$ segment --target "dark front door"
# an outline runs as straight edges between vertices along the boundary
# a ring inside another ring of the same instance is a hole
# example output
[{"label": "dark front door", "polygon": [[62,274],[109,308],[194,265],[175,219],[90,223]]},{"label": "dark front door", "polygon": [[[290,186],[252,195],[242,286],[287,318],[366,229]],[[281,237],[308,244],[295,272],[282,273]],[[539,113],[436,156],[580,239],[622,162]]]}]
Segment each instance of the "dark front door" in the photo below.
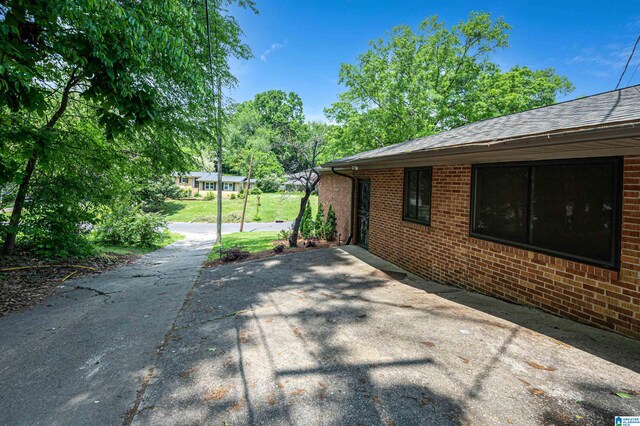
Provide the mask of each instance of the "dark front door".
[{"label": "dark front door", "polygon": [[357,215],[357,244],[365,248],[368,248],[369,236],[369,221],[370,199],[370,180],[362,179],[358,181],[358,192]]}]

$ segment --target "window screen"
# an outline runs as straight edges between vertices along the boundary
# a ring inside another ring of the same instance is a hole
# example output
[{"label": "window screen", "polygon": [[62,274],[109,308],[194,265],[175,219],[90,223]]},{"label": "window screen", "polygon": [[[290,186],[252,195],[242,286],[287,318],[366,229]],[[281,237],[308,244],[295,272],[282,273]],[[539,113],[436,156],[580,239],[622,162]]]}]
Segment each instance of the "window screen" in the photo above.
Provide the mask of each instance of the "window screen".
[{"label": "window screen", "polygon": [[621,158],[613,158],[522,163],[510,165],[474,165],[474,174],[471,235],[505,242],[558,256],[617,269],[619,248],[620,180]]}]

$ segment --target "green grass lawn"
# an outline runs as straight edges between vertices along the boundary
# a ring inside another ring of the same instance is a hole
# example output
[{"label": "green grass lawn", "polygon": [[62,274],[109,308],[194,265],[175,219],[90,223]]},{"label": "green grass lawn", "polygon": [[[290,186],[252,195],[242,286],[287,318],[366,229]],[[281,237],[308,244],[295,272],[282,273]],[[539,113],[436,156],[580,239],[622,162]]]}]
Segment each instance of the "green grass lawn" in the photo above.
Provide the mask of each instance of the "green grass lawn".
[{"label": "green grass lawn", "polygon": [[[237,246],[248,252],[253,253],[259,252],[272,249],[274,246],[273,242],[278,240],[278,232],[272,231],[258,231],[254,232],[240,232],[223,235],[222,238],[223,249],[228,249]],[[217,260],[219,257],[219,247],[217,243],[209,254],[209,260]]]},{"label": "green grass lawn", "polygon": [[[259,217],[257,214],[257,196],[252,195],[248,198],[245,222],[272,222],[277,220],[292,221],[297,215],[302,195],[301,193],[293,193],[281,194],[261,194],[260,199]],[[162,213],[169,222],[199,222],[214,223],[216,219],[216,201],[192,200],[165,201]],[[235,223],[240,222],[244,200],[240,199],[231,200],[225,197],[222,202],[223,218],[223,223]],[[317,195],[312,195],[309,201],[315,213],[317,206],[318,199]]]},{"label": "green grass lawn", "polygon": [[95,248],[99,254],[107,254],[109,253],[125,255],[142,255],[159,249],[174,242],[184,239],[183,235],[171,232],[167,232],[165,238],[161,242],[161,243],[154,247],[143,248],[124,246],[112,245],[108,245],[97,243],[95,243]]}]

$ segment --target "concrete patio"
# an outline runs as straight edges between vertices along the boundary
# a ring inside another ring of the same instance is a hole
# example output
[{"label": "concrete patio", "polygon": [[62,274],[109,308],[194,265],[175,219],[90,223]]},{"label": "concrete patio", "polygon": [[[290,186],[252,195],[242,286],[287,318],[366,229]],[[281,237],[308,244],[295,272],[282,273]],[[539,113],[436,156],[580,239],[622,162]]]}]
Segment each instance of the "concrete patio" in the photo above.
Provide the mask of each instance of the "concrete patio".
[{"label": "concrete patio", "polygon": [[[530,309],[455,288],[426,282],[355,247],[312,251],[203,270],[160,353],[151,380],[140,389],[133,424],[289,424],[383,425],[423,424],[472,425],[613,424],[614,416],[640,414],[640,342]],[[630,392],[630,399],[618,397],[614,392]]]}]

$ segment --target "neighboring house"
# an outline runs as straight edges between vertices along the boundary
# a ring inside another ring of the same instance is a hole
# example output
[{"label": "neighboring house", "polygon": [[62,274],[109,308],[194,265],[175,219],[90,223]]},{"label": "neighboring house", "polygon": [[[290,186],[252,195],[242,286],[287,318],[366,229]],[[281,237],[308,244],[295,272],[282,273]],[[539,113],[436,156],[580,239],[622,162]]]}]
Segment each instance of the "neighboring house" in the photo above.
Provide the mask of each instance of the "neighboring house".
[{"label": "neighboring house", "polygon": [[330,171],[323,173],[319,186],[320,202],[333,205],[342,237],[353,234],[353,240],[373,253],[424,277],[438,282],[461,286],[486,294],[539,308],[572,319],[640,338],[640,85],[519,113],[481,121],[438,134],[358,154],[324,164]]},{"label": "neighboring house", "polygon": [[[173,174],[176,180],[176,184],[183,189],[189,189],[193,193],[200,192],[204,195],[211,191],[217,191],[217,185],[218,177],[217,173],[199,172],[190,172],[182,174],[176,173]],[[227,175],[222,174],[222,190],[224,194],[234,193],[238,193],[246,188],[246,177]],[[250,190],[256,186],[256,179],[251,179]]]},{"label": "neighboring house", "polygon": [[299,173],[290,174],[285,176],[285,180],[281,186],[280,184],[280,190],[291,192],[305,192],[305,180],[306,172],[297,172]]}]

